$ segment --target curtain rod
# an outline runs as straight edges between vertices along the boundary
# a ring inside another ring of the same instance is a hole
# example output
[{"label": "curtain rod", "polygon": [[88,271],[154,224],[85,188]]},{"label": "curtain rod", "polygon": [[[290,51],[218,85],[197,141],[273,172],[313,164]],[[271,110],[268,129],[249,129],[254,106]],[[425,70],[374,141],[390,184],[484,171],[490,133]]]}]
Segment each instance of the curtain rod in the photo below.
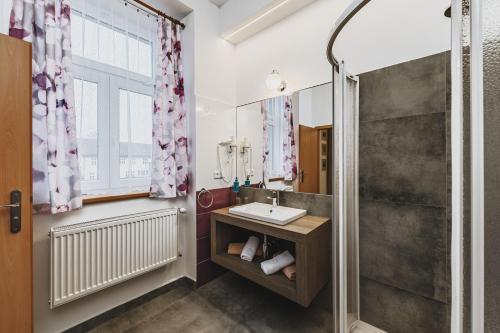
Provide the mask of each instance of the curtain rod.
[{"label": "curtain rod", "polygon": [[139,9],[143,9],[137,6],[137,4],[151,12],[158,17],[159,16],[163,17],[167,19],[173,23],[180,26],[183,30],[185,28],[185,24],[184,24],[178,20],[166,14],[154,7],[140,0],[125,0],[125,4],[130,4],[134,6]]}]

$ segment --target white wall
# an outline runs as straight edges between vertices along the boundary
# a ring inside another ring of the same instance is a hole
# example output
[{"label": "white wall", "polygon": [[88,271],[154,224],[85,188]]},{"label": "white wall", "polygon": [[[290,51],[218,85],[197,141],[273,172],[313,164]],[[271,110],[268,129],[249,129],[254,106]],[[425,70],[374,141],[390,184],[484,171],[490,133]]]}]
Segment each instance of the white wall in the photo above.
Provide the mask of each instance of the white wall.
[{"label": "white wall", "polygon": [[197,145],[196,189],[199,190],[204,187],[208,189],[228,187],[227,183],[213,178],[213,173],[218,169],[216,154],[217,142],[228,139],[236,134],[236,120],[235,116],[236,96],[236,63],[234,46],[220,37],[219,30],[219,8],[208,1],[192,0],[183,1],[194,10],[195,40],[195,88],[197,115],[196,131]]},{"label": "white wall", "polygon": [[183,0],[184,3],[193,9],[194,13],[195,35],[195,91],[196,97],[213,100],[220,103],[235,106],[236,104],[236,69],[235,51],[234,46],[219,36],[219,8],[208,1],[204,0]]},{"label": "white wall", "polygon": [[[326,57],[326,47],[330,32],[337,19],[352,0],[318,0],[303,9],[236,46],[237,68],[237,101],[239,105],[275,96],[277,93],[267,89],[265,85],[266,76],[274,69],[278,69],[288,84],[287,92],[292,92],[324,83],[332,81],[332,71]],[[365,7],[371,11],[367,14],[360,13],[360,17],[348,25],[346,29],[339,38],[337,49],[341,58],[345,59],[351,72],[356,74],[448,50],[450,46],[450,21],[442,15],[450,0],[375,0]]]},{"label": "white wall", "polygon": [[8,34],[9,23],[10,13],[12,5],[12,0],[0,0],[0,33],[4,34]]},{"label": "white wall", "polygon": [[[221,146],[220,150],[221,164],[222,168],[219,168],[218,161],[217,150],[219,142],[227,141],[236,136],[236,112],[234,106],[219,102],[209,99],[198,97],[196,114],[197,122],[197,133],[198,143],[197,156],[199,163],[197,166],[197,189],[205,188],[210,189],[229,187],[236,176],[236,163],[237,153],[233,153],[232,158],[228,159]],[[216,170],[221,170],[226,181],[221,179],[214,179],[213,175]]]}]

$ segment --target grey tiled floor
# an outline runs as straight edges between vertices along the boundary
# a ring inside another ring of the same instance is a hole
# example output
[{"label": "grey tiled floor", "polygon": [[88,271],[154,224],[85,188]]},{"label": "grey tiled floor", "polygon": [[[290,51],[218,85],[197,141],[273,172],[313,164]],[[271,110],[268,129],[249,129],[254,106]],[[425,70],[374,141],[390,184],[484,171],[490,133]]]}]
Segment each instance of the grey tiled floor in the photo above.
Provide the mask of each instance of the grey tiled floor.
[{"label": "grey tiled floor", "polygon": [[256,332],[260,333],[283,332],[302,332],[306,333],[325,332],[332,332],[332,317],[330,312],[318,303],[323,303],[320,299],[306,309],[248,281],[232,273],[227,273],[222,276],[196,290],[180,287],[162,295],[103,324],[91,331],[92,333],[113,332],[125,332],[130,333],[141,332],[154,333],[159,332],[172,333],[176,332],[189,333],[208,332],[221,333],[226,332],[237,333]]}]

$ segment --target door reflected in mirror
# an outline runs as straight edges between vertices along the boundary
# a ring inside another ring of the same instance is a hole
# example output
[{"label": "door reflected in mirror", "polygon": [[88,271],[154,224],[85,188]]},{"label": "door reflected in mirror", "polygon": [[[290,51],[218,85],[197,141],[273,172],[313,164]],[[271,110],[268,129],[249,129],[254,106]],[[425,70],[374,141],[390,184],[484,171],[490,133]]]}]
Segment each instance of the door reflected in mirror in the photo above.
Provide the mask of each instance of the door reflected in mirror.
[{"label": "door reflected in mirror", "polygon": [[238,178],[247,184],[278,190],[324,194],[332,194],[333,134],[333,110],[332,83],[321,85],[295,92],[289,95],[280,96],[243,106],[237,108],[237,137],[239,149],[237,161]]}]

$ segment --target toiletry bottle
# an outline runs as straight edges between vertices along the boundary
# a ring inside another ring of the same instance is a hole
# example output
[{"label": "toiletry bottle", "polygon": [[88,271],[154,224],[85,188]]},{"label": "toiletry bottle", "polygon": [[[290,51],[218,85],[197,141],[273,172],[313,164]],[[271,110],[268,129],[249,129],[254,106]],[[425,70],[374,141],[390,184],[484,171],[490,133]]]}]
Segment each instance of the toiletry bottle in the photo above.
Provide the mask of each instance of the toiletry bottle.
[{"label": "toiletry bottle", "polygon": [[244,184],[245,187],[249,187],[251,186],[250,177],[251,176],[247,176]]},{"label": "toiletry bottle", "polygon": [[237,177],[236,177],[233,184],[233,191],[234,193],[238,193],[240,188],[239,181]]}]

